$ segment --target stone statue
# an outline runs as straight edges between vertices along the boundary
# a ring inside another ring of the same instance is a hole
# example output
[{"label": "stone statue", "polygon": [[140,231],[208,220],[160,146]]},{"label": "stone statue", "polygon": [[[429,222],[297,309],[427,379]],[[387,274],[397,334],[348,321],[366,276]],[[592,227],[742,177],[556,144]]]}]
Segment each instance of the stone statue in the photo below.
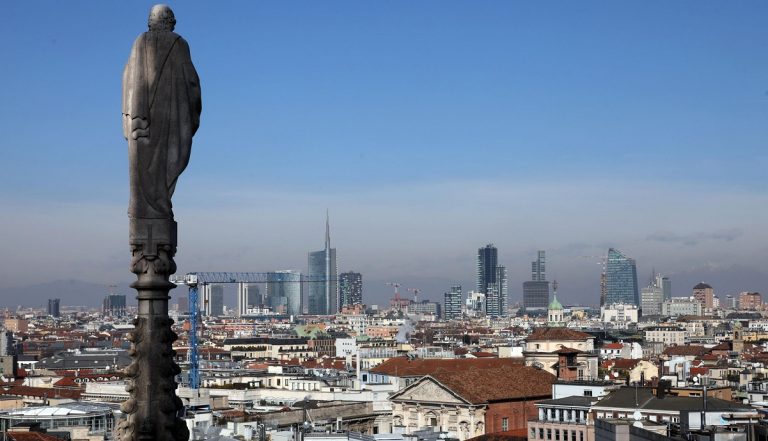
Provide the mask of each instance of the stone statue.
[{"label": "stone statue", "polygon": [[123,133],[129,144],[130,199],[128,213],[130,218],[173,219],[171,199],[178,178],[187,165],[190,157],[192,138],[198,128],[201,109],[201,95],[198,75],[192,63],[188,44],[182,37],[173,32],[176,21],[172,11],[167,5],[156,5],[151,10],[149,20],[149,31],[142,34],[135,40],[123,74]]},{"label": "stone statue", "polygon": [[138,311],[133,330],[127,339],[132,343],[129,353],[133,360],[124,372],[130,398],[120,406],[127,417],[118,423],[115,432],[118,440],[186,441],[190,438],[187,426],[179,416],[185,406],[176,395],[176,377],[181,371],[174,361],[173,343],[177,338],[171,327],[173,322],[168,316],[168,292],[175,287],[168,279],[176,270],[174,259],[177,243],[177,228],[172,209],[171,199],[178,178],[188,164],[193,136],[198,128],[201,105],[199,78],[192,64],[188,44],[173,31],[176,21],[171,9],[164,5],[156,5],[150,10],[149,30],[136,39],[123,74],[123,133],[128,141],[130,186],[129,217],[129,241],[132,255],[131,270],[138,278],[131,286],[137,290]]}]

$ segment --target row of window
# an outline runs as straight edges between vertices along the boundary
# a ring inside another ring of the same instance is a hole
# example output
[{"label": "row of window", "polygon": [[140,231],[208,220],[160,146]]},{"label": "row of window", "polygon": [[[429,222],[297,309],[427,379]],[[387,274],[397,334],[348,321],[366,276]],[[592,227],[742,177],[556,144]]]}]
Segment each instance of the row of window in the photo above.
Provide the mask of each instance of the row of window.
[{"label": "row of window", "polygon": [[555,429],[548,428],[548,429],[534,427],[530,429],[530,434],[529,439],[564,441],[584,441],[584,431],[579,430]]}]

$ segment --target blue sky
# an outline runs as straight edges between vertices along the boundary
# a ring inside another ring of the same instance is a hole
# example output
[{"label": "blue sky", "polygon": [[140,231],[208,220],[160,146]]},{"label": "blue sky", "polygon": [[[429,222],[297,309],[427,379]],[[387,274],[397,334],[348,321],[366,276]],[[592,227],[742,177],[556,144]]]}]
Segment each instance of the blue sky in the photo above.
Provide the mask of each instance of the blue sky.
[{"label": "blue sky", "polygon": [[[579,255],[598,255],[611,245],[638,259],[641,278],[653,268],[678,277],[681,295],[705,275],[718,293],[768,289],[765,172],[768,162],[768,35],[766,2],[547,2],[465,1],[295,2],[174,3],[178,32],[189,42],[203,88],[203,115],[190,166],[180,180],[174,202],[180,226],[180,271],[306,269],[306,251],[321,247],[325,208],[330,209],[340,269],[362,271],[374,296],[386,292],[385,280],[428,284],[434,299],[454,280],[472,286],[476,248],[495,242],[510,273],[511,294],[514,301],[537,248],[547,249],[566,301],[594,302],[598,281],[593,264]],[[127,160],[120,124],[120,76],[133,39],[145,29],[150,2],[5,2],[0,7],[5,22],[0,31],[0,163],[1,239],[6,250],[0,270],[0,286],[11,286],[73,277],[107,283],[128,280],[126,234]]]}]

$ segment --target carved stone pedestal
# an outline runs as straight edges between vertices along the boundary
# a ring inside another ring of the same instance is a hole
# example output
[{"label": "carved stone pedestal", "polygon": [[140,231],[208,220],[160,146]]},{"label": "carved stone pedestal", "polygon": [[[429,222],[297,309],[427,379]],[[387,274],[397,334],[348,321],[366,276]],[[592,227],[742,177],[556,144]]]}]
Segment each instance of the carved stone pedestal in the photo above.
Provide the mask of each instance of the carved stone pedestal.
[{"label": "carved stone pedestal", "polygon": [[127,419],[120,422],[116,430],[117,439],[121,441],[155,440],[160,441],[185,441],[189,439],[189,433],[185,423],[179,416],[183,408],[182,401],[175,395],[176,386],[175,376],[180,373],[180,367],[175,362],[172,344],[178,337],[171,329],[173,322],[168,316],[169,291],[176,286],[169,281],[169,276],[177,270],[173,259],[176,249],[176,222],[171,219],[130,219],[130,244],[132,252],[131,271],[139,277],[131,286],[138,291],[138,315],[134,321],[135,329],[129,336],[132,346],[129,352],[134,361],[124,370],[128,378],[126,388],[131,397],[121,405],[121,410],[127,415]]}]

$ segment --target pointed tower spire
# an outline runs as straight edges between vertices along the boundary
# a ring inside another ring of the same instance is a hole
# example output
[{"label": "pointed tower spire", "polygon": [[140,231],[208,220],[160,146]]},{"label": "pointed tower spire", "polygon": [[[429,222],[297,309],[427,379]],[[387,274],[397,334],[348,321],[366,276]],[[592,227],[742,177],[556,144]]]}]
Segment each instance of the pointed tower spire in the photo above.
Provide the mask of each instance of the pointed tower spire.
[{"label": "pointed tower spire", "polygon": [[329,216],[329,211],[327,208],[326,217],[326,226],[325,243],[325,247],[326,249],[330,249],[330,237]]}]

